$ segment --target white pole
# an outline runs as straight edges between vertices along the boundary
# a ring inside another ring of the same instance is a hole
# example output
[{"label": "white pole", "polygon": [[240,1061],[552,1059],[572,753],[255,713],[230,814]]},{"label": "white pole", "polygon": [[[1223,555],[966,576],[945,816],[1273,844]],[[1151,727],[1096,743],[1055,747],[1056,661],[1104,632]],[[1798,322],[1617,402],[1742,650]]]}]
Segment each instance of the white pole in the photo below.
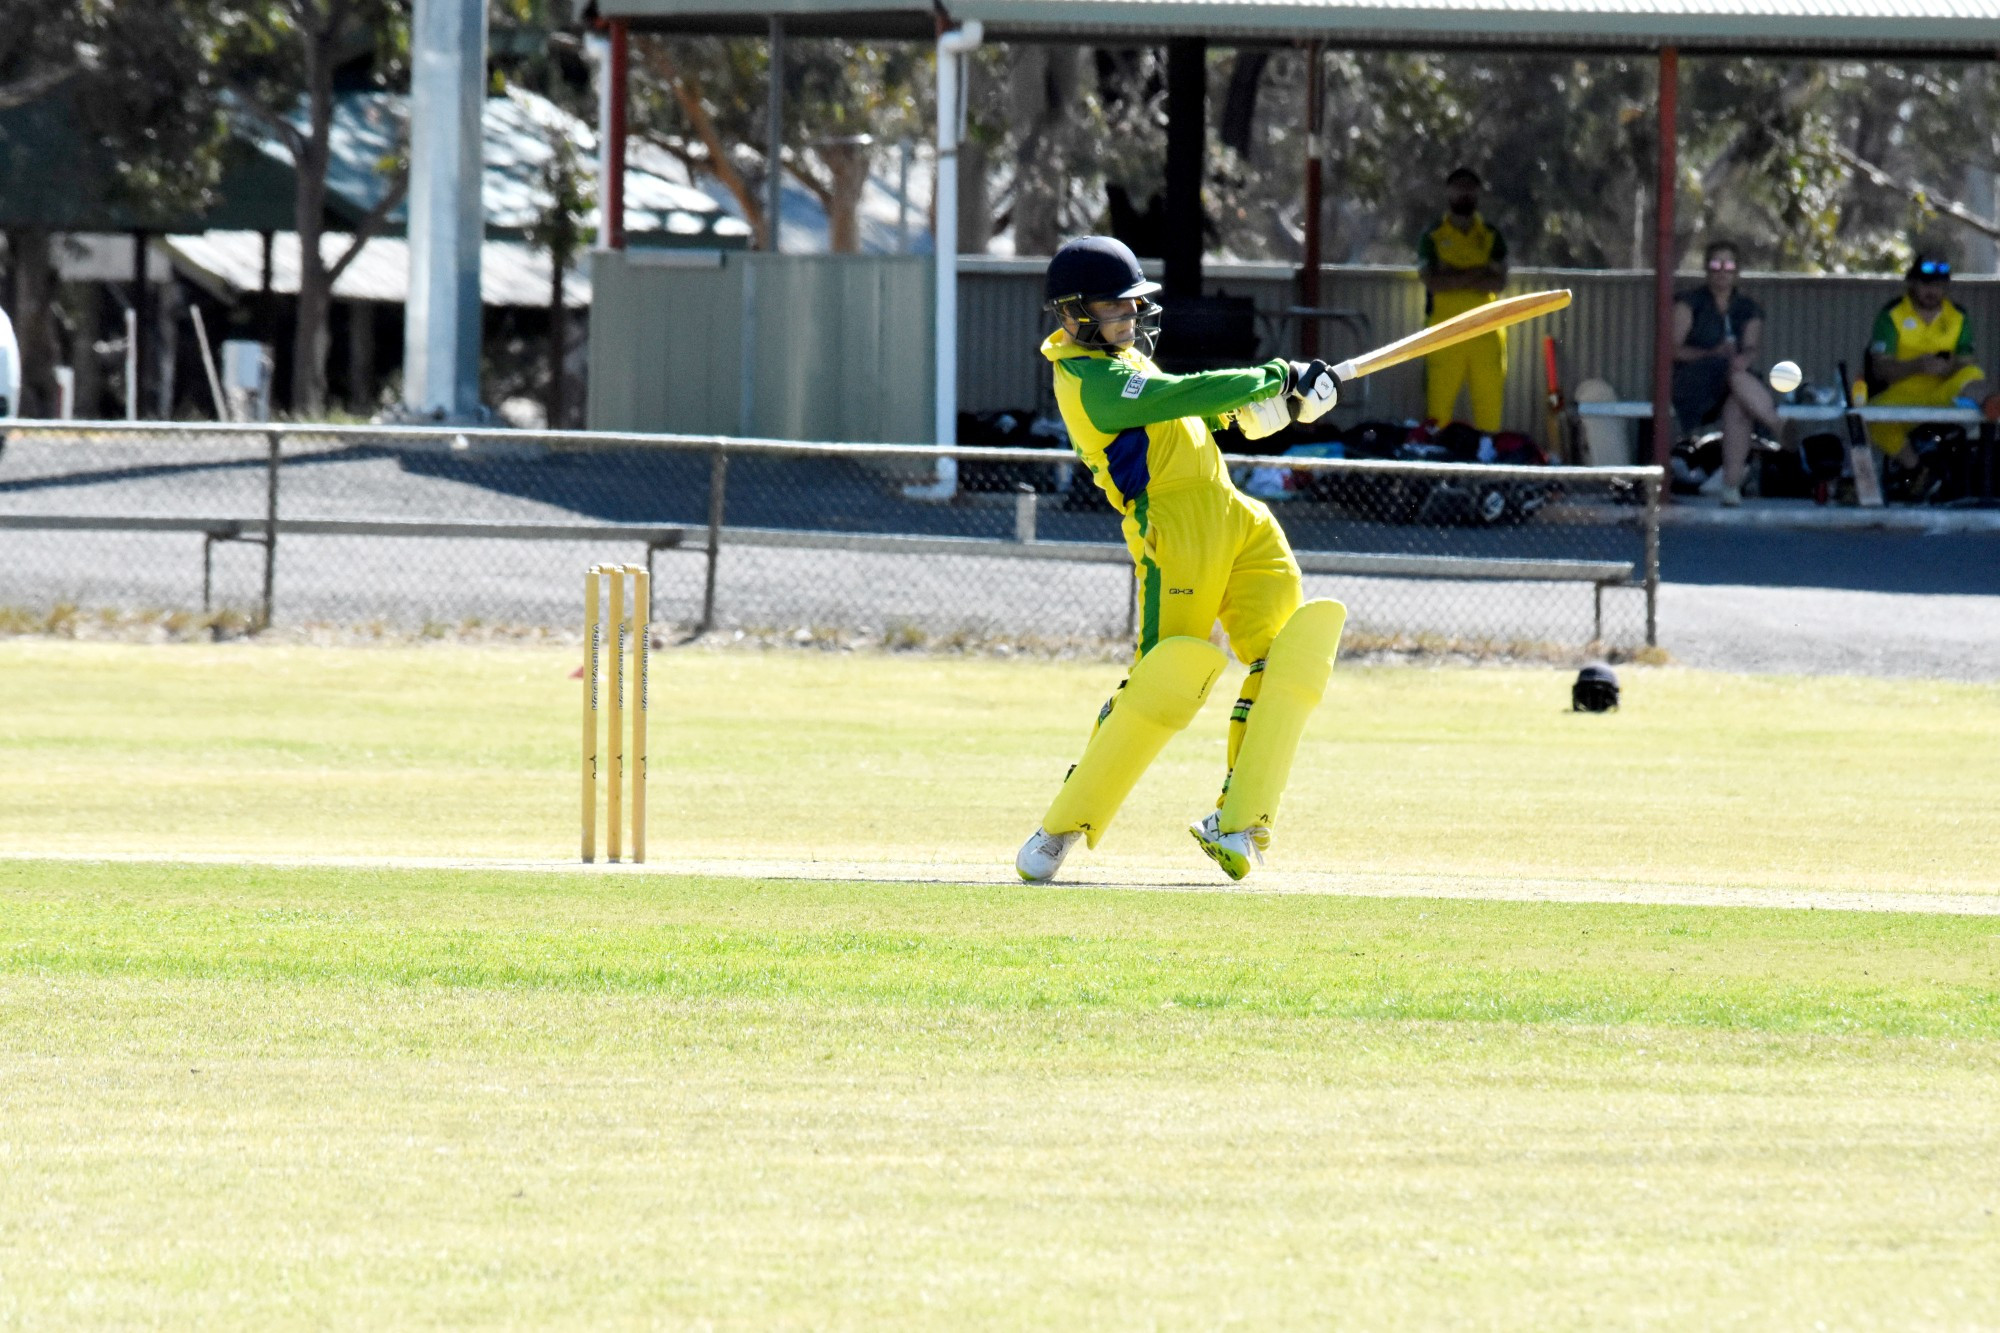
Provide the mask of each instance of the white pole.
[{"label": "white pole", "polygon": [[416,0],[411,26],[410,171],[408,214],[410,277],[405,324],[405,405],[414,414],[432,419],[465,421],[479,414],[481,319],[480,261],[483,236],[483,112],[485,97],[486,7],[482,0]]},{"label": "white pole", "polygon": [[138,377],[139,373],[138,318],[136,309],[128,306],[124,312],[126,336],[125,361],[126,416],[127,421],[138,421],[139,406]]},{"label": "white pole", "polygon": [[956,443],[957,366],[958,149],[964,135],[966,102],[964,58],[983,41],[983,25],[975,20],[941,34],[938,40],[937,69],[938,106],[937,157],[935,174],[936,208],[934,320],[935,370],[934,436],[936,444]]},{"label": "white pole", "polygon": [[599,224],[596,230],[594,249],[609,249],[610,229],[601,210],[611,196],[610,168],[611,114],[610,40],[595,31],[585,37],[585,52],[594,74],[597,112],[595,129],[597,144],[596,165],[596,197],[599,202]]}]

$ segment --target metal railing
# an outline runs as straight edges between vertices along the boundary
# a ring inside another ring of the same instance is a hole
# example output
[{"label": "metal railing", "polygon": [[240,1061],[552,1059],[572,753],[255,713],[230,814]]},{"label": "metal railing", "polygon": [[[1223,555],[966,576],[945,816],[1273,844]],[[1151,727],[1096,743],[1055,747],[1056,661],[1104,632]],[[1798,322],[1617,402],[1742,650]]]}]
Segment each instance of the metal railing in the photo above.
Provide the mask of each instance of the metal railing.
[{"label": "metal railing", "polygon": [[[572,625],[577,570],[632,551],[656,571],[654,618],[684,629],[841,630],[907,640],[967,634],[1061,641],[1129,636],[1135,599],[1119,523],[1068,450],[825,443],[696,436],[276,423],[245,425],[0,420],[0,607],[148,612],[188,608],[197,583],[176,542],[199,537],[201,610],[249,604],[255,621]],[[1505,643],[1656,642],[1660,477],[1657,468],[1571,468],[1299,458],[1229,458],[1240,485],[1269,499],[1291,538],[1312,594],[1341,596],[1355,631],[1395,638]]]}]

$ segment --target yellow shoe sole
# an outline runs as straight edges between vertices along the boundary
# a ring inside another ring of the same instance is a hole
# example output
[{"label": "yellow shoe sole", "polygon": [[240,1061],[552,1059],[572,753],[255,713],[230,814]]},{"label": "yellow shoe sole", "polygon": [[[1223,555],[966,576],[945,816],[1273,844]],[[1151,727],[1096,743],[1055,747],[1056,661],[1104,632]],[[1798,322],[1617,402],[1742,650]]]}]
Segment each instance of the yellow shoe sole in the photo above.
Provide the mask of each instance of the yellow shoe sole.
[{"label": "yellow shoe sole", "polygon": [[1242,881],[1253,867],[1249,858],[1205,837],[1199,825],[1191,825],[1189,830],[1191,835],[1201,848],[1232,881]]}]

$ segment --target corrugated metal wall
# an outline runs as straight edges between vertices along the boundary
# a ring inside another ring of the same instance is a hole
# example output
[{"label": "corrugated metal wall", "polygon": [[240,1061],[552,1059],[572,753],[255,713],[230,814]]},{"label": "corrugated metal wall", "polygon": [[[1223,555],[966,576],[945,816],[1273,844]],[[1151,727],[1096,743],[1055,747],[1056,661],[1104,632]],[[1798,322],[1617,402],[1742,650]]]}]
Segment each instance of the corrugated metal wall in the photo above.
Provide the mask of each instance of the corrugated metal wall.
[{"label": "corrugated metal wall", "polygon": [[[592,256],[590,424],[593,429],[739,434],[777,438],[882,442],[930,441],[932,265],[921,256],[839,256],[630,250]],[[745,364],[745,316],[752,321],[749,364]]]},{"label": "corrugated metal wall", "polygon": [[[594,428],[759,434],[783,438],[924,442],[930,436],[930,263],[925,257],[708,255],[632,252],[593,259],[591,423]],[[1559,338],[1567,388],[1586,378],[1605,378],[1624,399],[1650,397],[1653,279],[1645,272],[1520,269],[1511,288],[1520,291],[1566,286],[1576,293],[1572,308],[1515,333],[1510,348],[1505,418],[1510,426],[1540,436],[1543,418],[1542,334]],[[1049,326],[1041,308],[1041,261],[965,258],[960,276],[960,406],[967,411],[1052,407],[1047,367],[1036,351]],[[1894,279],[1747,274],[1742,287],[1766,308],[1765,361],[1798,360],[1811,383],[1834,384],[1839,358],[1857,365],[1876,311],[1901,291]],[[1422,289],[1408,268],[1330,267],[1323,271],[1322,302],[1363,313],[1378,344],[1421,327]],[[1294,270],[1281,265],[1209,265],[1208,290],[1252,297],[1265,313],[1263,356],[1293,352],[1295,327],[1277,316],[1295,301]],[[1423,414],[1422,367],[1414,363],[1370,378],[1367,403],[1342,415],[1407,419]],[[1968,311],[1982,356],[2000,352],[2000,278],[1960,278],[1953,295]],[[752,415],[743,421],[742,330],[745,274],[755,289],[757,324]],[[1343,355],[1360,349],[1350,333],[1329,324],[1323,351]]]}]

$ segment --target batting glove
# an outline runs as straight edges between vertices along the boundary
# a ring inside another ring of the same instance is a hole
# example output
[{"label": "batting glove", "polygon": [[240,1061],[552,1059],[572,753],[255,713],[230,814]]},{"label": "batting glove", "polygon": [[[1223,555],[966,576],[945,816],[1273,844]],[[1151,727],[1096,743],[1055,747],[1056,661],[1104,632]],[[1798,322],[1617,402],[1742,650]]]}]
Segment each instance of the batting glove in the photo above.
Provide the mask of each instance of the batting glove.
[{"label": "batting glove", "polygon": [[1339,401],[1339,381],[1325,361],[1317,359],[1308,362],[1289,362],[1290,382],[1287,392],[1296,400],[1293,413],[1298,422],[1311,423],[1332,409]]},{"label": "batting glove", "polygon": [[1277,433],[1292,424],[1292,414],[1287,399],[1280,393],[1248,404],[1236,410],[1234,416],[1237,427],[1247,440],[1261,439]]}]

